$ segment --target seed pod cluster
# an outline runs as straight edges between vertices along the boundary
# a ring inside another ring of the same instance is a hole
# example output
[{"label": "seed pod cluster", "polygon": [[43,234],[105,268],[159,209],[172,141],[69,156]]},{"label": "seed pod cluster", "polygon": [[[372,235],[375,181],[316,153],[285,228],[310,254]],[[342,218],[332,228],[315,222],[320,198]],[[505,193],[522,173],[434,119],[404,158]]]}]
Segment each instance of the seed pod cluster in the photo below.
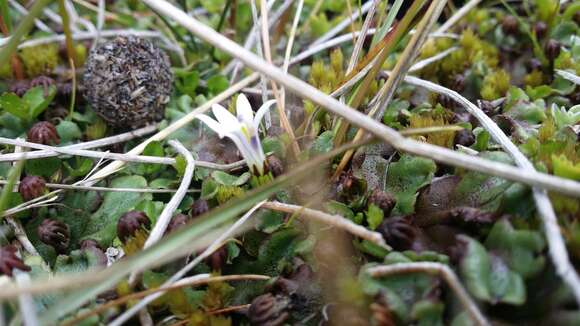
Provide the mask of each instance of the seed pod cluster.
[{"label": "seed pod cluster", "polygon": [[27,134],[27,141],[40,144],[49,145],[55,145],[60,143],[60,138],[57,131],[55,126],[50,122],[46,121],[42,121],[33,125],[29,130]]},{"label": "seed pod cluster", "polygon": [[46,190],[46,184],[45,180],[41,177],[37,176],[25,176],[21,181],[19,187],[19,192],[22,197],[24,201],[29,201],[42,195],[43,195]]},{"label": "seed pod cluster", "polygon": [[37,229],[39,238],[42,242],[48,245],[53,247],[58,253],[65,253],[69,245],[70,235],[69,226],[62,222],[52,219],[44,219]]},{"label": "seed pod cluster", "polygon": [[84,76],[85,98],[95,111],[100,116],[111,125],[121,128],[137,128],[162,119],[165,105],[168,101],[172,88],[173,77],[167,55],[149,41],[133,36],[122,36],[101,45],[91,52],[86,64]]},{"label": "seed pod cluster", "polygon": [[146,214],[140,211],[130,211],[121,216],[117,224],[117,235],[121,241],[126,242],[129,238],[134,236],[139,229],[144,228],[150,228],[150,221]]}]

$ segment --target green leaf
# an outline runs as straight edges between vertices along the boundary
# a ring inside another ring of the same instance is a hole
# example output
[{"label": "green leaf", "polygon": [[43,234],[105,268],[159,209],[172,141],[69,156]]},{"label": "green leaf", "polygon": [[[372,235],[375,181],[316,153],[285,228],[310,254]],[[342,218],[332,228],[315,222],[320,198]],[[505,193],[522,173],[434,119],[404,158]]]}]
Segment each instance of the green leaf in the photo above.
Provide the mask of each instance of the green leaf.
[{"label": "green leaf", "polygon": [[211,199],[215,197],[218,191],[218,184],[214,179],[208,178],[203,181],[201,189],[201,199],[207,200]]},{"label": "green leaf", "polygon": [[333,132],[329,130],[324,132],[316,138],[310,150],[312,155],[315,155],[324,153],[328,152],[332,150],[334,143],[333,145],[334,136]]},{"label": "green leaf", "polygon": [[181,92],[192,97],[195,97],[195,92],[197,87],[199,83],[199,75],[198,70],[188,71],[181,69],[175,69],[175,84],[177,89]]},{"label": "green leaf", "polygon": [[246,183],[251,177],[251,173],[247,172],[243,173],[242,175],[238,176],[231,175],[223,171],[215,170],[211,175],[214,180],[218,183],[222,185],[229,186],[240,186]]},{"label": "green leaf", "polygon": [[[154,164],[142,163],[133,166],[132,171],[135,171],[136,174],[146,175],[150,175],[158,172],[164,167],[159,164]],[[146,145],[142,155],[148,156],[163,157],[165,154],[163,147],[159,141],[153,141]]]},{"label": "green leaf", "polygon": [[325,204],[325,209],[328,213],[332,214],[336,214],[341,216],[350,220],[354,220],[354,216],[355,216],[352,210],[345,204],[344,203],[333,200]]},{"label": "green leaf", "polygon": [[207,86],[208,88],[211,93],[216,94],[220,93],[229,87],[229,83],[227,78],[225,76],[221,75],[214,75],[207,80]]},{"label": "green leaf", "polygon": [[465,252],[460,264],[460,272],[463,279],[469,292],[477,298],[483,300],[489,301],[492,297],[488,277],[491,270],[491,264],[490,259],[484,247],[477,241],[466,236],[460,236],[460,239],[466,243]]},{"label": "green leaf", "polygon": [[33,175],[42,176],[46,178],[50,177],[60,168],[61,164],[61,160],[57,157],[50,157],[48,158],[37,159],[31,160],[27,160],[25,164],[25,170],[27,175]]},{"label": "green leaf", "polygon": [[56,127],[58,133],[62,143],[66,143],[76,139],[80,139],[82,136],[82,132],[76,123],[66,120],[62,120]]},{"label": "green leaf", "polygon": [[0,107],[17,117],[24,120],[28,120],[29,114],[28,115],[29,109],[29,104],[13,93],[4,93],[0,98]]},{"label": "green leaf", "polygon": [[90,158],[80,157],[76,156],[74,160],[75,164],[72,167],[67,161],[63,162],[64,167],[66,168],[70,176],[79,177],[87,175],[89,173],[93,166],[93,162]]},{"label": "green leaf", "polygon": [[45,111],[54,98],[56,94],[56,86],[52,85],[48,87],[48,93],[46,97],[44,95],[45,91],[43,87],[39,86],[31,88],[23,95],[22,99],[28,103],[29,112],[28,113],[28,120],[33,120],[43,112]]},{"label": "green leaf", "polygon": [[545,243],[542,237],[537,231],[523,230],[515,230],[508,220],[503,219],[495,223],[485,242],[486,248],[501,256],[511,269],[519,274],[525,279],[533,277],[537,275],[544,269],[546,261],[541,253],[545,247]]},{"label": "green leaf", "polygon": [[414,212],[414,206],[418,189],[423,186],[429,183],[433,177],[436,169],[436,165],[432,160],[403,154],[398,162],[391,163],[388,168],[385,190],[395,195],[397,203],[394,209],[394,214],[408,214]]},{"label": "green leaf", "polygon": [[375,230],[382,222],[384,218],[384,215],[383,210],[374,204],[371,203],[368,207],[368,210],[365,212],[366,216],[366,220],[371,230]]}]

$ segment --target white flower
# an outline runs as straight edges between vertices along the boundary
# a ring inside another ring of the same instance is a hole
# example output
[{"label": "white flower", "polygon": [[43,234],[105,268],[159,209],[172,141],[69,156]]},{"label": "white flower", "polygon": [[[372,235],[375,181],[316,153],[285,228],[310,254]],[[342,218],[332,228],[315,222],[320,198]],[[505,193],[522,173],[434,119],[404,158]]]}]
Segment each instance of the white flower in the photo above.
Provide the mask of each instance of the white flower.
[{"label": "white flower", "polygon": [[222,106],[218,104],[213,104],[212,109],[213,113],[217,121],[204,114],[199,115],[198,118],[219,135],[220,138],[227,137],[233,141],[240,151],[251,171],[262,175],[264,171],[264,166],[265,156],[263,151],[258,133],[259,124],[267,111],[275,101],[273,100],[268,101],[260,107],[255,116],[250,104],[245,95],[241,94],[237,97],[236,107],[237,116],[235,116]]}]

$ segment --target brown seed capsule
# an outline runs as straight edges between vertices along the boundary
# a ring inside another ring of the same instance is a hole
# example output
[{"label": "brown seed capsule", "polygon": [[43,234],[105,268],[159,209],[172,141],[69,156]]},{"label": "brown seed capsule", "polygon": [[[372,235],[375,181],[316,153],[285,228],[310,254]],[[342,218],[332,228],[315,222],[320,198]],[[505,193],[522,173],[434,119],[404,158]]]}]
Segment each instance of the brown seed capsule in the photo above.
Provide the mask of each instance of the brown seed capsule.
[{"label": "brown seed capsule", "polygon": [[546,34],[547,28],[548,30],[547,24],[541,21],[539,21],[534,24],[534,31],[537,38],[539,39],[543,38]]},{"label": "brown seed capsule", "polygon": [[193,203],[191,207],[190,216],[193,218],[201,215],[209,211],[209,206],[207,201],[203,199],[198,199]]},{"label": "brown seed capsule", "polygon": [[168,225],[166,232],[166,234],[172,233],[173,232],[181,228],[186,225],[190,217],[184,214],[176,214],[171,220]]},{"label": "brown seed capsule", "polygon": [[43,88],[44,92],[44,96],[48,96],[48,94],[50,86],[55,85],[55,80],[47,76],[41,75],[31,80],[30,84],[30,88],[39,86]]},{"label": "brown seed capsule", "polygon": [[60,139],[57,131],[54,125],[47,121],[42,121],[33,125],[29,130],[27,134],[27,141],[40,144],[49,145],[55,145],[60,143]]},{"label": "brown seed capsule", "polygon": [[137,231],[143,228],[150,228],[150,220],[143,211],[135,211],[130,211],[122,215],[117,224],[117,235],[122,242],[126,242],[127,239],[135,235]]},{"label": "brown seed capsule", "polygon": [[384,220],[379,226],[377,230],[383,237],[388,244],[397,250],[406,250],[410,249],[416,239],[417,231],[415,226],[410,223],[407,219],[399,217],[397,218],[393,217]]},{"label": "brown seed capsule", "polygon": [[395,197],[391,194],[387,192],[383,191],[379,189],[375,189],[369,197],[368,200],[369,204],[373,204],[382,209],[385,217],[389,216],[396,203]]},{"label": "brown seed capsule", "polygon": [[284,165],[281,160],[277,157],[273,155],[269,156],[268,156],[266,160],[269,171],[271,172],[274,177],[278,177],[284,173]]},{"label": "brown seed capsule", "polygon": [[551,39],[546,43],[544,51],[547,57],[550,61],[552,61],[556,59],[559,55],[561,51],[561,43],[553,39]]},{"label": "brown seed capsule", "polygon": [[17,251],[16,247],[9,245],[7,246],[0,247],[0,273],[12,277],[14,269],[18,269],[22,271],[29,271],[32,269],[28,266],[16,255]]},{"label": "brown seed capsule", "polygon": [[274,296],[270,292],[254,298],[248,311],[248,317],[253,325],[260,326],[275,326],[284,325],[284,323],[289,317],[288,309],[291,301],[286,296],[278,295]]},{"label": "brown seed capsule", "polygon": [[42,242],[53,247],[58,253],[65,253],[69,245],[70,233],[68,225],[60,221],[52,219],[46,219],[38,226],[37,230],[39,238]]},{"label": "brown seed capsule", "polygon": [[226,261],[228,254],[226,246],[224,245],[210,255],[205,261],[211,268],[213,271],[217,271],[221,270],[223,266]]},{"label": "brown seed capsule", "polygon": [[454,145],[470,146],[475,142],[475,138],[472,132],[468,130],[464,129],[457,132],[456,133],[454,139]]},{"label": "brown seed capsule", "polygon": [[46,184],[45,180],[41,177],[37,176],[25,176],[21,181],[19,187],[19,192],[24,201],[29,201],[33,199],[41,196],[45,193],[46,189]]},{"label": "brown seed capsule", "polygon": [[84,79],[85,97],[95,112],[111,125],[121,128],[137,128],[161,120],[172,89],[173,77],[168,56],[149,41],[133,36],[120,36],[114,40],[102,44],[92,51],[85,65]]},{"label": "brown seed capsule", "polygon": [[502,25],[502,31],[507,35],[515,35],[518,31],[518,22],[516,18],[514,16],[508,15],[509,16],[505,16],[502,20],[501,27]]},{"label": "brown seed capsule", "polygon": [[30,82],[27,80],[19,80],[10,85],[9,91],[21,97],[30,89]]}]

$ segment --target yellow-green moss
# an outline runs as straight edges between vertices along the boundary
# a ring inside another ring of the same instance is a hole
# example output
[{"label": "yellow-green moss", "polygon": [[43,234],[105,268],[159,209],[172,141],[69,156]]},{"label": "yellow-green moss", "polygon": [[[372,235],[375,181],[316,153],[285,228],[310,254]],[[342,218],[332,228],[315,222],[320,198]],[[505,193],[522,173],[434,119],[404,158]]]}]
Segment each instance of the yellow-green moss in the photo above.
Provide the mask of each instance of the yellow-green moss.
[{"label": "yellow-green moss", "polygon": [[50,74],[54,70],[58,63],[58,45],[54,44],[48,44],[44,45],[40,45],[33,47],[28,47],[23,49],[18,53],[22,61],[26,75],[32,78],[41,75]]},{"label": "yellow-green moss", "polygon": [[510,86],[510,81],[511,77],[506,71],[502,69],[498,69],[490,74],[486,75],[483,81],[483,85],[481,91],[481,95],[483,99],[488,100],[494,100],[505,95],[508,90]]},{"label": "yellow-green moss", "polygon": [[543,73],[538,70],[534,70],[528,74],[527,73],[524,77],[524,83],[526,86],[535,87],[539,86],[544,84],[544,80]]}]

